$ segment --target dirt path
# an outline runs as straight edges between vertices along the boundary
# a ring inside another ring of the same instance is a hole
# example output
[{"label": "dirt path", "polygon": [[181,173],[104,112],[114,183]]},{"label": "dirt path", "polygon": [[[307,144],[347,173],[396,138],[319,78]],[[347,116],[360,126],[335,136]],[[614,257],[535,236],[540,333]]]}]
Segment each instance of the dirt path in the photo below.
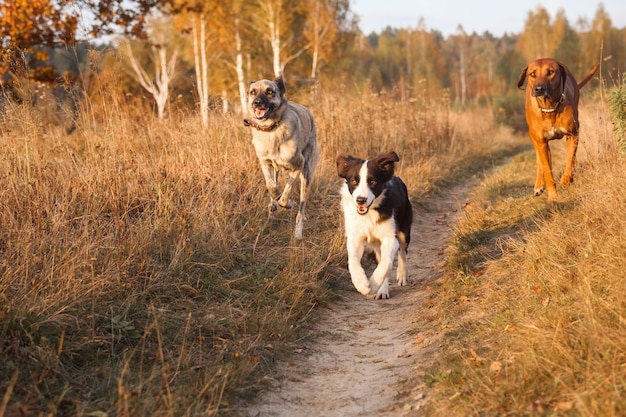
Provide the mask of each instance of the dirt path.
[{"label": "dirt path", "polygon": [[363,297],[352,286],[346,270],[338,287],[344,300],[322,312],[323,318],[313,330],[321,335],[309,344],[299,346],[297,353],[291,361],[280,365],[278,378],[273,384],[273,388],[240,414],[245,417],[341,417],[374,416],[381,417],[418,416],[427,400],[419,383],[425,356],[435,345],[440,332],[434,323],[424,319],[428,314],[428,299],[442,274],[444,250],[448,243],[456,216],[461,212],[472,184],[467,184],[446,190],[423,206],[416,206],[408,259],[410,285],[406,287],[395,286],[395,267],[389,299],[376,301]]}]

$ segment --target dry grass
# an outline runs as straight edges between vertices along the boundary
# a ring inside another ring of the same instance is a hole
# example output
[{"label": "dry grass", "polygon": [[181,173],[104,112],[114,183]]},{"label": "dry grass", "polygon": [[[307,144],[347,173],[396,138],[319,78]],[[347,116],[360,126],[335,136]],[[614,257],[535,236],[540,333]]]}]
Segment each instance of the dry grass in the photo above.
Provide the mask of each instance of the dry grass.
[{"label": "dry grass", "polygon": [[[450,249],[449,276],[433,303],[439,306],[438,319],[444,333],[437,357],[432,360],[425,376],[426,384],[432,388],[427,415],[500,416],[546,415],[589,416],[620,416],[626,414],[626,400],[623,394],[626,387],[626,311],[624,277],[626,266],[626,199],[623,191],[626,175],[623,156],[617,150],[606,107],[602,102],[581,108],[582,139],[578,175],[574,186],[560,192],[561,208],[555,212],[547,210],[545,196],[533,198],[534,153],[529,151],[514,158],[511,163],[488,175],[473,197],[471,205],[457,227],[455,242]],[[551,147],[559,150],[555,164],[559,173],[563,168],[563,144],[556,142]]]},{"label": "dry grass", "polygon": [[295,214],[284,210],[267,218],[267,198],[247,132],[238,116],[213,114],[209,131],[202,132],[197,118],[183,115],[161,123],[101,91],[100,100],[87,103],[77,131],[69,136],[28,105],[7,107],[0,117],[0,346],[0,415],[67,415],[172,416],[229,414],[229,405],[241,397],[255,394],[275,360],[286,354],[296,338],[307,337],[306,324],[315,319],[316,306],[329,300],[335,269],[346,265],[340,214],[336,210],[338,181],[334,165],[337,154],[347,152],[366,157],[394,148],[402,158],[400,170],[416,201],[447,181],[454,181],[471,167],[487,169],[510,150],[490,142],[491,123],[476,125],[451,112],[445,99],[427,106],[418,98],[408,103],[366,93],[355,95],[343,90],[331,95],[321,91],[298,99],[310,107],[317,120],[321,155],[302,244],[291,239]]}]

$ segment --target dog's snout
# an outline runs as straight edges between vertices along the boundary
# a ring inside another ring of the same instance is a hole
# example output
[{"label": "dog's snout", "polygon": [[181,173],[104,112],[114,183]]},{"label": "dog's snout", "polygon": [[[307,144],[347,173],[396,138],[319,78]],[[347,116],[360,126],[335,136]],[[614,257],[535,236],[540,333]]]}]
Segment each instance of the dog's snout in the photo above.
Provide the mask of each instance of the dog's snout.
[{"label": "dog's snout", "polygon": [[253,105],[256,107],[262,106],[264,105],[264,101],[259,97],[258,97],[253,101]]},{"label": "dog's snout", "polygon": [[544,96],[546,93],[547,89],[545,84],[538,84],[534,86],[533,91],[533,96],[538,97]]},{"label": "dog's snout", "polygon": [[364,197],[360,196],[356,198],[356,200],[357,204],[361,204],[362,205],[367,203],[367,197]]}]

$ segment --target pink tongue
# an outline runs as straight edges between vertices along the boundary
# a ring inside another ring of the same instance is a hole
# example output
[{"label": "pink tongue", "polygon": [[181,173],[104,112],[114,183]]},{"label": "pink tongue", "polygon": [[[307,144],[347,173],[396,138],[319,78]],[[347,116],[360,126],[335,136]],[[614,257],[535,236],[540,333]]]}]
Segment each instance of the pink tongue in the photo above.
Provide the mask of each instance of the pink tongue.
[{"label": "pink tongue", "polygon": [[359,206],[357,209],[360,214],[365,214],[368,210],[368,208],[364,206]]},{"label": "pink tongue", "polygon": [[266,111],[265,109],[256,109],[255,112],[256,116],[259,117],[263,117],[265,115]]}]

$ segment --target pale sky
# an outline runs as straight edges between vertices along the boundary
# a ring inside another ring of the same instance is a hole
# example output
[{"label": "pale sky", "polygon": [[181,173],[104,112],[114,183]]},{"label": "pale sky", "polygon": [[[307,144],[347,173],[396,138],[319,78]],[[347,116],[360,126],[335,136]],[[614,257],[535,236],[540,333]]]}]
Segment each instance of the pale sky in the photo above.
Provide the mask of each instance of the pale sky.
[{"label": "pale sky", "polygon": [[351,0],[351,9],[359,18],[361,31],[366,35],[374,31],[379,33],[388,26],[395,28],[416,28],[420,18],[424,18],[426,30],[438,30],[445,36],[455,33],[459,24],[463,26],[464,31],[469,34],[473,32],[481,34],[487,31],[498,37],[505,33],[518,34],[522,32],[529,12],[535,11],[538,5],[544,7],[553,19],[560,8],[564,9],[569,24],[576,30],[579,17],[585,17],[591,23],[600,3],[602,3],[615,28],[626,28],[626,0],[547,0],[540,1],[512,0]]}]

